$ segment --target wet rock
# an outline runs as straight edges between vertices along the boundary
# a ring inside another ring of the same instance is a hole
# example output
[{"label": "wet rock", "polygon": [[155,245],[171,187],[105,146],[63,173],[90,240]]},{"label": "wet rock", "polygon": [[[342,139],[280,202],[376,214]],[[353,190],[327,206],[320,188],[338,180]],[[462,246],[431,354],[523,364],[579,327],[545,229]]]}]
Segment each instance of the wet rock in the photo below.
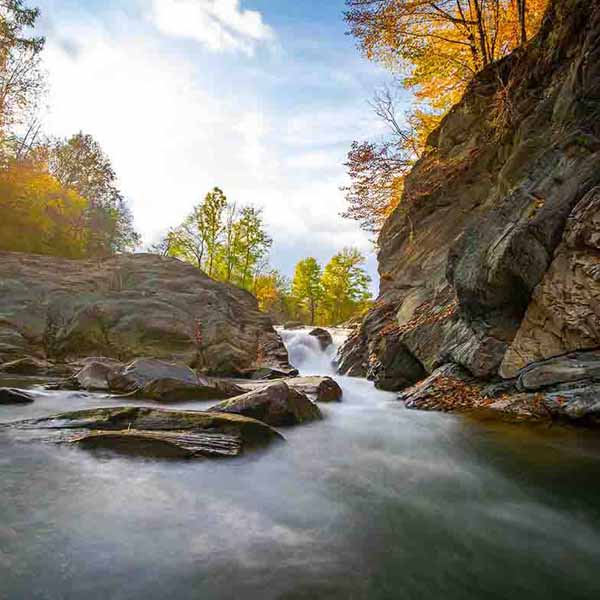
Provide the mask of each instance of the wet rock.
[{"label": "wet rock", "polygon": [[333,344],[333,339],[329,331],[325,329],[321,328],[316,328],[309,332],[309,335],[317,338],[320,344],[322,350],[326,350],[329,346]]},{"label": "wet rock", "polygon": [[284,324],[284,329],[288,330],[299,329],[304,328],[305,326],[302,322],[296,321],[289,321]]},{"label": "wet rock", "polygon": [[8,388],[2,387],[0,390],[0,405],[21,404],[29,404],[34,402],[34,396],[30,393],[24,390],[13,388]]},{"label": "wet rock", "polygon": [[286,382],[279,381],[252,391],[231,400],[225,401],[209,409],[211,412],[239,414],[259,420],[274,426],[284,426],[295,425],[310,421],[317,420],[322,418],[319,408],[304,394],[288,386]]},{"label": "wet rock", "polygon": [[22,440],[77,444],[87,448],[113,449],[120,452],[138,455],[202,457],[232,456],[283,438],[278,432],[262,422],[235,414],[224,414],[195,411],[178,411],[140,407],[110,407],[63,413],[45,418],[28,420],[5,425],[4,430],[17,435]]}]

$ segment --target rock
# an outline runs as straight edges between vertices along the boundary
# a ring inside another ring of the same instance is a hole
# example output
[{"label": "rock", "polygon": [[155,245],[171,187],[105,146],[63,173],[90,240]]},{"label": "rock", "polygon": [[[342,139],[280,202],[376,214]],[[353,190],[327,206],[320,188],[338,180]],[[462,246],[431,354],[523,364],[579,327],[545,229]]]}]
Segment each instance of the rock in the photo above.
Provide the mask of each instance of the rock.
[{"label": "rock", "polygon": [[268,367],[262,367],[257,369],[252,369],[241,374],[253,380],[271,380],[284,378],[298,376],[298,370],[293,368],[284,370]]},{"label": "rock", "polygon": [[65,387],[79,389],[103,391],[110,391],[109,379],[114,376],[115,372],[123,368],[122,364],[116,361],[112,362],[90,361],[68,381]]},{"label": "rock", "polygon": [[473,407],[476,402],[475,398],[479,397],[480,389],[477,385],[474,378],[458,365],[448,364],[437,369],[428,377],[413,386],[402,391],[398,396],[398,400],[404,402],[407,408],[423,410],[438,410],[446,412]]},{"label": "rock", "polygon": [[574,423],[595,426],[600,426],[600,384],[596,383],[594,384],[584,384],[577,386],[567,386],[560,390],[545,394],[543,401],[547,410],[556,418]]},{"label": "rock", "polygon": [[104,356],[127,362],[141,356],[150,356],[169,361],[179,361],[212,375],[236,375],[247,369],[267,365],[289,370],[286,351],[269,318],[258,310],[256,299],[249,293],[229,284],[213,281],[197,268],[176,259],[147,254],[121,254],[104,259],[72,260],[48,256],[0,252],[0,294],[2,298],[2,317],[0,321],[0,361],[9,361],[26,356],[42,356],[53,363],[74,362],[89,356]]},{"label": "rock", "polygon": [[597,347],[600,343],[600,186],[591,191],[575,206],[568,219],[562,242],[555,252],[553,260],[541,283],[537,287],[515,338],[508,350],[502,364],[501,372],[504,377],[513,377],[518,370],[530,363],[577,350]]},{"label": "rock", "polygon": [[34,402],[34,396],[26,391],[14,388],[0,387],[0,405],[21,404],[29,404]]},{"label": "rock", "polygon": [[322,350],[326,350],[329,346],[333,344],[333,339],[329,331],[325,329],[321,328],[316,328],[309,332],[309,335],[315,337],[319,340]]},{"label": "rock", "polygon": [[72,443],[87,449],[98,450],[108,450],[115,453],[146,457],[163,458],[195,458],[200,456],[211,457],[231,457],[238,456],[242,450],[242,445],[239,437],[230,435],[209,433],[205,434],[201,433],[162,432],[128,430],[124,431],[98,431],[87,433],[73,439]]},{"label": "rock", "polygon": [[393,334],[382,335],[376,345],[379,359],[371,364],[366,376],[373,381],[378,388],[389,391],[397,391],[417,382],[426,376],[426,372],[423,366],[404,344]]},{"label": "rock", "polygon": [[318,402],[341,402],[343,393],[342,389],[333,378],[326,376],[309,376],[305,377],[297,377],[287,380],[286,383],[290,388],[314,398]]},{"label": "rock", "polygon": [[163,457],[201,457],[236,456],[243,452],[283,438],[279,433],[264,423],[240,415],[168,410],[143,407],[110,407],[63,413],[45,418],[22,421],[5,425],[4,429],[27,440],[61,443],[78,444],[86,448],[113,450],[141,456],[149,455]]},{"label": "rock", "polygon": [[109,369],[107,374],[110,391],[116,393],[126,393],[136,391],[153,382],[161,380],[169,380],[168,386],[173,386],[175,381],[194,386],[198,384],[198,376],[194,370],[182,363],[172,362],[155,359],[137,359],[119,369]]},{"label": "rock", "polygon": [[135,395],[141,398],[154,400],[160,402],[180,402],[224,399],[243,395],[246,391],[234,384],[226,381],[204,378],[200,378],[194,383],[178,379],[160,378],[149,382],[136,390]]},{"label": "rock", "polygon": [[291,388],[284,381],[279,381],[249,392],[234,399],[222,402],[208,410],[212,412],[238,414],[253,418],[274,426],[286,426],[299,424],[310,421],[317,420],[322,418],[319,408],[304,394]]},{"label": "rock", "polygon": [[66,366],[56,365],[48,361],[32,357],[23,357],[23,358],[7,362],[0,365],[0,373],[24,375],[26,376],[45,375],[63,375],[70,370]]},{"label": "rock", "polygon": [[519,373],[517,386],[521,391],[534,391],[562,384],[585,380],[600,382],[600,352],[578,352],[550,359],[529,365]]},{"label": "rock", "polygon": [[284,329],[288,330],[299,329],[304,328],[305,326],[302,322],[296,321],[289,321],[284,324]]},{"label": "rock", "polygon": [[447,363],[456,363],[486,383],[500,375],[511,379],[527,364],[577,350],[600,348],[600,253],[600,141],[595,104],[600,86],[600,4],[583,0],[553,1],[536,40],[477,74],[459,103],[452,108],[428,139],[428,148],[404,181],[403,197],[380,231],[378,261],[381,280],[379,297],[341,352],[340,369],[342,373],[367,374],[382,388],[397,389],[417,381],[419,363],[424,371],[419,380]]}]

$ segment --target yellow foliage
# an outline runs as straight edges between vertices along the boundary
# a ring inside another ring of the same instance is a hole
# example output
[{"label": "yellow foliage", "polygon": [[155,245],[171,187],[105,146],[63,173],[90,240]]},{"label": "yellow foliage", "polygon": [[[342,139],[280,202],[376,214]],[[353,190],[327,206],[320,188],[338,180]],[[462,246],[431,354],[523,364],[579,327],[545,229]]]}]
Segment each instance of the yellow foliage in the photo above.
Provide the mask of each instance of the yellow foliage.
[{"label": "yellow foliage", "polygon": [[88,202],[71,189],[63,187],[55,178],[46,171],[43,164],[31,161],[12,161],[0,173],[0,246],[0,250],[26,252],[55,255],[77,258],[85,256],[87,236],[85,225],[85,213]]}]

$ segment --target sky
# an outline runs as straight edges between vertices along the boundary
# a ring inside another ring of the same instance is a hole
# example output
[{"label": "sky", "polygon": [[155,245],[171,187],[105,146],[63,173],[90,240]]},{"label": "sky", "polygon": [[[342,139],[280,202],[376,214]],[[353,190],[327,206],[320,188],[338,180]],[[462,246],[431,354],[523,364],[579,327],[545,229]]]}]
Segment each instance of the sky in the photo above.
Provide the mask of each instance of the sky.
[{"label": "sky", "polygon": [[43,60],[49,83],[45,124],[47,133],[65,137],[81,130],[94,136],[110,157],[145,244],[153,242],[170,227],[177,225],[214,185],[221,187],[231,202],[263,207],[266,226],[273,240],[270,264],[291,276],[296,261],[310,255],[324,262],[345,246],[356,246],[368,256],[368,269],[376,284],[376,264],[370,239],[355,223],[339,216],[345,205],[340,187],[348,182],[343,164],[351,142],[383,135],[382,127],[367,104],[375,89],[385,81],[386,73],[360,56],[343,20],[344,0],[35,0],[41,11],[38,29],[47,39]]}]

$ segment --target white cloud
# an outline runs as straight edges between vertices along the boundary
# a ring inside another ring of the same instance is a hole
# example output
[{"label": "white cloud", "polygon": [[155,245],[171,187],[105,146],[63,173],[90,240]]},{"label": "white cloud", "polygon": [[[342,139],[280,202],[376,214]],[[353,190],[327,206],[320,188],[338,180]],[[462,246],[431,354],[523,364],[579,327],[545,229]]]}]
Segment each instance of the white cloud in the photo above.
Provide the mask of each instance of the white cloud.
[{"label": "white cloud", "polygon": [[[342,164],[349,140],[372,129],[362,102],[356,107],[335,108],[328,100],[299,104],[293,95],[304,84],[290,81],[288,65],[277,58],[272,71],[253,63],[257,73],[274,76],[263,88],[246,78],[247,70],[231,68],[232,57],[211,55],[181,47],[135,17],[122,12],[108,16],[105,27],[98,19],[57,20],[56,35],[48,35],[44,58],[50,84],[50,113],[46,121],[48,133],[67,137],[80,129],[95,136],[111,158],[124,193],[132,207],[136,226],[147,244],[170,227],[177,225],[210,188],[218,184],[233,202],[263,206],[266,224],[273,239],[272,263],[290,274],[297,259],[312,253],[323,261],[345,245],[357,246],[367,253],[371,250],[366,236],[354,223],[339,217],[345,205],[339,188],[345,178]],[[285,92],[285,101],[279,104],[269,95]],[[224,3],[244,15],[237,2]]]},{"label": "white cloud", "polygon": [[152,0],[152,21],[162,34],[195,40],[213,51],[219,52],[236,50],[251,55],[257,43],[266,42],[274,39],[274,32],[263,20],[261,12],[241,9],[240,0]]}]

